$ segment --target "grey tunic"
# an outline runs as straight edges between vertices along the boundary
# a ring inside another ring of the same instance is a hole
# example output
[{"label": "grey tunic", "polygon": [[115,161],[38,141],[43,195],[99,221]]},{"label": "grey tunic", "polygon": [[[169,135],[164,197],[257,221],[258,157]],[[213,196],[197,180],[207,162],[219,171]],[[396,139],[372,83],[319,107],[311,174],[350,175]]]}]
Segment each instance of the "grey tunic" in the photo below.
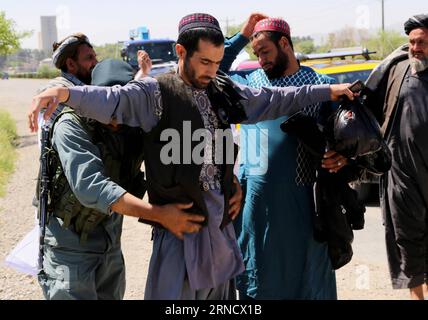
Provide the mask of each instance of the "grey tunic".
[{"label": "grey tunic", "polygon": [[[146,289],[146,299],[178,299],[184,296],[189,296],[187,292],[183,295],[184,285],[188,280],[191,290],[198,290],[222,286],[231,279],[243,271],[243,262],[236,241],[235,233],[231,224],[221,231],[219,227],[224,211],[223,196],[214,183],[207,183],[210,187],[208,191],[204,192],[204,199],[207,205],[210,223],[197,234],[186,235],[184,241],[180,241],[167,231],[157,231],[155,235],[152,255]],[[162,105],[159,85],[155,79],[146,78],[139,81],[134,81],[123,87],[104,88],[90,86],[70,89],[70,97],[67,104],[74,108],[77,113],[104,123],[108,123],[114,118],[120,124],[126,124],[132,126],[140,126],[147,132],[154,128],[162,115]],[[306,86],[299,88],[268,88],[254,89],[244,86],[240,86],[241,93],[248,99],[243,103],[247,114],[249,123],[270,119],[274,119],[280,116],[294,113],[305,106],[330,99],[330,92],[328,84],[318,86]],[[207,109],[200,105],[202,100],[205,104],[207,99],[195,99],[207,130],[216,121],[211,117],[209,122],[205,119],[202,110]],[[215,179],[215,174],[210,176]]]},{"label": "grey tunic", "polygon": [[413,76],[408,72],[401,88],[396,112],[387,141],[392,153],[392,168],[381,180],[381,200],[386,230],[386,241],[389,264],[393,287],[397,289],[402,288],[411,288],[422,284],[427,281],[428,261],[428,240],[427,223],[428,193],[428,70]]}]

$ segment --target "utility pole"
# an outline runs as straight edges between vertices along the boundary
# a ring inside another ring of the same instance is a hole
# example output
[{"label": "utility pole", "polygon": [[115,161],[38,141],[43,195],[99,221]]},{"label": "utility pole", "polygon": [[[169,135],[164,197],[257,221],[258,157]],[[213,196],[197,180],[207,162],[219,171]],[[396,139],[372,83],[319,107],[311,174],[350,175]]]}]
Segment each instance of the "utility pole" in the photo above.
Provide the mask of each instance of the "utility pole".
[{"label": "utility pole", "polygon": [[227,17],[225,17],[227,18],[220,21],[225,22],[225,33],[227,37],[229,34],[229,29],[230,25],[229,23],[234,21],[234,19],[230,19]]},{"label": "utility pole", "polygon": [[385,28],[384,21],[385,21],[384,18],[384,0],[381,0],[382,10],[382,32],[386,31],[385,30]]}]

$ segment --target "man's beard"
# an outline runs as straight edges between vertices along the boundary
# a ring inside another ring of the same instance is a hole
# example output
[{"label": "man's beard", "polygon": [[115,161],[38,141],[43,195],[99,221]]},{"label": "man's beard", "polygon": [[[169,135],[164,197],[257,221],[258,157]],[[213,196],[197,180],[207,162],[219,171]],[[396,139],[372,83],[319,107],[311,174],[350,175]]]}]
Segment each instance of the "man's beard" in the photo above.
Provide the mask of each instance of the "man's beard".
[{"label": "man's beard", "polygon": [[[198,89],[206,89],[207,85],[200,83],[196,77],[196,73],[189,60],[187,57],[186,57],[184,61],[184,65],[183,66],[184,70],[183,71],[185,74],[188,80],[192,85],[194,87]],[[206,79],[208,80],[209,78],[207,77]]]},{"label": "man's beard", "polygon": [[413,72],[416,73],[422,72],[428,69],[428,57],[426,56],[425,56],[421,59],[415,58],[411,52],[409,50],[409,57],[410,65],[412,69]]},{"label": "man's beard", "polygon": [[278,48],[278,54],[273,64],[272,68],[268,70],[264,70],[269,80],[281,77],[289,66],[289,59],[287,55]]},{"label": "man's beard", "polygon": [[79,66],[79,68],[77,72],[76,73],[76,78],[83,82],[84,83],[88,85],[90,85],[92,81],[92,76],[91,78],[92,73],[92,69],[91,68],[90,72],[86,72],[83,68]]}]

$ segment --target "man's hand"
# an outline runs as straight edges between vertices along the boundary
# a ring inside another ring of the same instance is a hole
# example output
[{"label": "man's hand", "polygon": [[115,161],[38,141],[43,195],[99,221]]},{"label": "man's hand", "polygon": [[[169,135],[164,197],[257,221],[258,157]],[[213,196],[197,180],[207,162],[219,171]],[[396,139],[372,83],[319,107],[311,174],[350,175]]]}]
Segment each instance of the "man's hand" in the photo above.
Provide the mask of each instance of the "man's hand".
[{"label": "man's hand", "polygon": [[258,22],[263,19],[268,18],[269,17],[265,15],[260,13],[252,13],[248,19],[244,24],[240,32],[242,35],[249,39],[253,33],[254,28],[257,23]]},{"label": "man's hand", "polygon": [[228,212],[231,219],[231,220],[235,220],[238,215],[240,212],[242,203],[243,195],[242,189],[240,184],[235,175],[233,181],[233,182],[236,187],[236,191],[230,199],[229,202],[229,212]]},{"label": "man's hand", "polygon": [[193,214],[189,214],[183,210],[193,207],[193,203],[188,204],[170,204],[162,206],[157,207],[158,220],[160,224],[166,228],[178,238],[183,240],[185,233],[195,233],[199,232],[202,227],[201,223],[205,220],[204,216]]},{"label": "man's hand", "polygon": [[28,125],[32,133],[38,131],[38,115],[41,109],[47,108],[44,114],[44,119],[47,120],[56,109],[59,103],[62,103],[67,101],[69,97],[69,92],[68,88],[60,87],[55,87],[46,90],[40,94],[33,97],[31,106],[30,110],[28,114]]},{"label": "man's hand", "polygon": [[138,50],[137,55],[139,70],[136,75],[134,79],[139,80],[145,77],[150,73],[152,66],[152,62],[147,52],[143,50]]},{"label": "man's hand", "polygon": [[352,92],[349,88],[350,84],[349,83],[346,83],[342,84],[334,84],[330,85],[331,95],[330,94],[331,100],[332,101],[339,101],[342,95],[343,96],[347,96],[350,100],[354,100],[354,97],[359,95],[357,94]]},{"label": "man's hand", "polygon": [[322,161],[322,167],[326,169],[331,173],[336,173],[346,165],[348,164],[348,162],[347,158],[332,150],[330,150],[324,154],[324,158]]}]

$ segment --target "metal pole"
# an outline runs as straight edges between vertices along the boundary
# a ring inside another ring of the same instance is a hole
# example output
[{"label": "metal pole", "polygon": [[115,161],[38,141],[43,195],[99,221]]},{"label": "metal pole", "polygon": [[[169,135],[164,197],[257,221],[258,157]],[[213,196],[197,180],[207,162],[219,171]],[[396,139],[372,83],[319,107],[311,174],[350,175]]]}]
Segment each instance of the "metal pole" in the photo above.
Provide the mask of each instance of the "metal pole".
[{"label": "metal pole", "polygon": [[381,0],[382,6],[382,31],[385,31],[384,20],[384,0]]},{"label": "metal pole", "polygon": [[227,18],[220,21],[225,22],[225,29],[224,31],[226,36],[230,35],[229,34],[231,21],[232,22],[235,20],[233,19],[228,18],[230,17],[225,17]]}]

